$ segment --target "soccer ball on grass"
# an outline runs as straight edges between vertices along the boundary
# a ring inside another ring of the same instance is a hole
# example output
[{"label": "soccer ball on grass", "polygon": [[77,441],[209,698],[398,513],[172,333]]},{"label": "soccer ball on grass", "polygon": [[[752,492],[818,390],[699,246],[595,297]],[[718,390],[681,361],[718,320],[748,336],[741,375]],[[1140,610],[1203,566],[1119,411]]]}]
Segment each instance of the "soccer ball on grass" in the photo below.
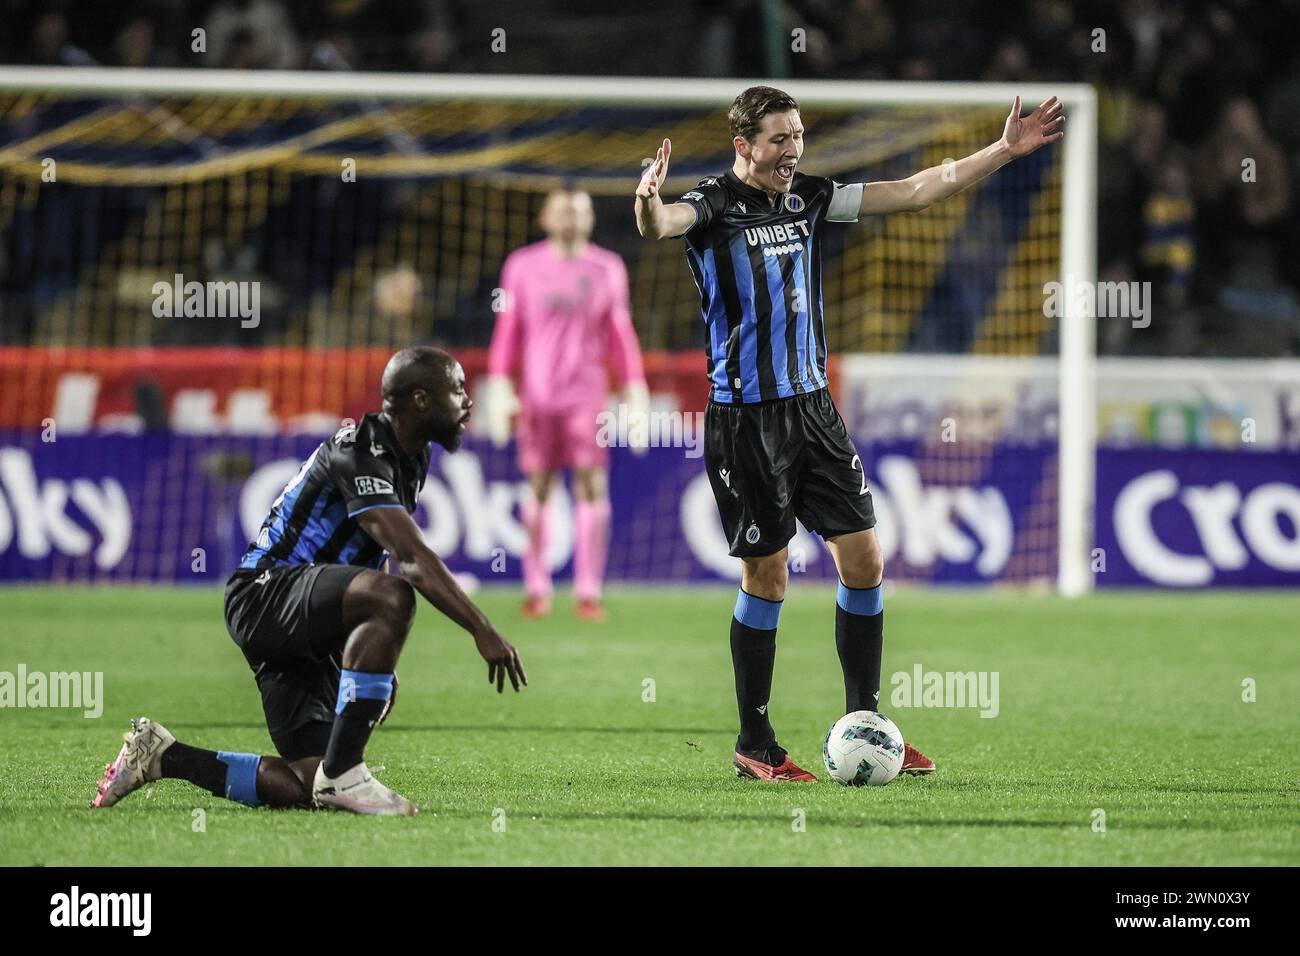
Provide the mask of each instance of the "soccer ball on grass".
[{"label": "soccer ball on grass", "polygon": [[843,716],[831,727],[824,741],[823,752],[825,766],[830,778],[845,786],[883,786],[895,778],[899,772],[903,761],[904,743],[901,733],[895,723],[884,715],[870,711],[856,711]]}]

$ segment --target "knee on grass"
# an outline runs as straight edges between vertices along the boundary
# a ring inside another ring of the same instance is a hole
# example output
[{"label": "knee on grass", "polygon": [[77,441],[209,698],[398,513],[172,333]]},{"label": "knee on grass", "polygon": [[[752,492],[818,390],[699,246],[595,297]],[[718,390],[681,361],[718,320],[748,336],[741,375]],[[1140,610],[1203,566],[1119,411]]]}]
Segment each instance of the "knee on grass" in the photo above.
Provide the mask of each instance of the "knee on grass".
[{"label": "knee on grass", "polygon": [[309,808],[312,804],[313,768],[312,777],[300,776],[290,764],[276,758],[263,756],[257,770],[257,790],[259,799],[264,806],[283,808]]}]

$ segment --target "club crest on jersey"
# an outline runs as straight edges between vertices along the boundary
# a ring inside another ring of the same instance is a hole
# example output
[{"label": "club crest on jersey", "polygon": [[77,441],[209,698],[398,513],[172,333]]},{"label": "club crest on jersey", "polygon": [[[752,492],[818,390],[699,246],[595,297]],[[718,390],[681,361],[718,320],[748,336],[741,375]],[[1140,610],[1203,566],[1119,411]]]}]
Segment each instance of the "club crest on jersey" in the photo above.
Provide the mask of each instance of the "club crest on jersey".
[{"label": "club crest on jersey", "polygon": [[745,536],[746,541],[750,544],[756,544],[760,538],[760,532],[756,524],[751,524],[747,530]]},{"label": "club crest on jersey", "polygon": [[785,194],[783,203],[786,210],[793,213],[798,213],[803,211],[805,207],[805,201],[798,195],[791,192]]},{"label": "club crest on jersey", "polygon": [[393,487],[391,483],[382,478],[366,476],[358,476],[355,480],[358,495],[363,496],[393,493]]}]

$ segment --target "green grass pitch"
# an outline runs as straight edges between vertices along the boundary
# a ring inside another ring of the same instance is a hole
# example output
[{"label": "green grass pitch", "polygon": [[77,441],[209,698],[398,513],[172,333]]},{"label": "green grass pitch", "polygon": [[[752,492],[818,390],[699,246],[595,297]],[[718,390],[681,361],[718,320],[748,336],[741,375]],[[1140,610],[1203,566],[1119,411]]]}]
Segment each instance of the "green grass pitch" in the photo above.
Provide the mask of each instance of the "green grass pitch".
[{"label": "green grass pitch", "polygon": [[[251,674],[224,629],[217,589],[46,588],[0,590],[0,671],[104,671],[105,708],[99,720],[69,710],[1,709],[0,862],[8,865],[377,864],[1295,865],[1300,862],[1300,665],[1297,597],[1280,593],[1113,594],[1075,602],[1020,592],[901,590],[887,600],[884,710],[940,767],[929,779],[900,778],[885,788],[853,790],[827,783],[774,785],[737,780],[729,768],[736,723],[727,631],[734,590],[615,589],[603,626],[576,621],[565,597],[543,623],[521,620],[515,591],[487,591],[481,602],[523,654],[533,684],[520,695],[496,695],[468,637],[423,603],[400,666],[401,692],[393,717],[372,738],[367,761],[386,767],[381,779],[419,802],[420,817],[402,820],[244,808],[177,781],[162,781],[148,801],[141,791],[109,811],[86,809],[103,764],[115,756],[128,716],[147,713],[195,746],[266,753],[270,747]],[[820,773],[820,741],[842,707],[831,590],[793,583],[782,615],[772,715],[782,742],[801,764]],[[930,671],[998,671],[1001,713],[989,720],[972,709],[890,707],[890,675],[918,664]],[[1244,679],[1256,682],[1256,701],[1242,701]],[[646,679],[654,681],[654,702],[644,701]]]}]

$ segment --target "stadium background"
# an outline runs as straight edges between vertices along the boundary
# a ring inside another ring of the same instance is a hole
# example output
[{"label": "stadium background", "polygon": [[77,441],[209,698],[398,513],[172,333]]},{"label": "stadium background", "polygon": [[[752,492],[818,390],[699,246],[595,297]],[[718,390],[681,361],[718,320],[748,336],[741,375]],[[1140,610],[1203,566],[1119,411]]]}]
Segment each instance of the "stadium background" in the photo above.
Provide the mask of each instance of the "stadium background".
[{"label": "stadium background", "polygon": [[[245,96],[89,97],[0,91],[0,577],[12,579],[220,580],[296,461],[340,421],[375,406],[377,373],[391,348],[419,340],[451,347],[473,377],[483,366],[501,260],[537,234],[535,217],[546,188],[576,179],[596,197],[596,241],[624,255],[632,281],[633,311],[658,408],[686,413],[701,409],[705,391],[696,293],[678,243],[642,244],[631,227],[628,196],[642,157],[662,134],[675,141],[670,195],[729,163],[722,108],[351,101]],[[666,4],[651,14],[580,5],[255,3],[161,3],[117,11],[84,4],[9,4],[4,56],[9,63],[703,76],[1090,82],[1099,94],[1098,278],[1152,282],[1154,322],[1142,330],[1123,320],[1100,320],[1097,542],[1112,558],[1098,584],[1294,584],[1300,581],[1300,312],[1296,304],[1300,61],[1287,41],[1300,17],[1298,4],[1061,3],[934,5],[786,3]],[[898,580],[1050,582],[1056,571],[1056,326],[1043,313],[1043,284],[1059,276],[1060,151],[1044,149],[940,207],[831,232],[823,284],[835,387],[891,526],[890,576]],[[613,578],[704,581],[736,573],[705,528],[712,516],[697,458],[657,448],[643,464],[615,450]],[[1002,110],[891,108],[809,110],[809,170],[847,180],[891,179],[977,149],[999,134]],[[420,520],[456,568],[486,578],[496,546],[516,555],[523,539],[511,512],[521,490],[511,454],[472,440],[461,464],[439,460]],[[157,318],[153,285],[177,274],[204,282],[258,282],[261,320]],[[1232,526],[1239,548],[1209,542],[1177,496],[1186,485],[1234,487]],[[1166,550],[1132,536],[1117,516],[1145,494],[1143,521]],[[810,537],[795,542],[816,577],[834,572]],[[1240,157],[1257,160],[1257,182],[1241,183]],[[507,52],[491,53],[491,31],[506,24]],[[940,441],[940,423],[959,422],[960,441]],[[192,26],[205,29],[206,53],[190,51]],[[790,30],[804,30],[806,51],[788,52]],[[1095,28],[1106,30],[1107,54],[1092,50]],[[564,565],[569,543],[558,534],[553,554]],[[356,182],[339,177],[346,160],[356,161]]]}]

